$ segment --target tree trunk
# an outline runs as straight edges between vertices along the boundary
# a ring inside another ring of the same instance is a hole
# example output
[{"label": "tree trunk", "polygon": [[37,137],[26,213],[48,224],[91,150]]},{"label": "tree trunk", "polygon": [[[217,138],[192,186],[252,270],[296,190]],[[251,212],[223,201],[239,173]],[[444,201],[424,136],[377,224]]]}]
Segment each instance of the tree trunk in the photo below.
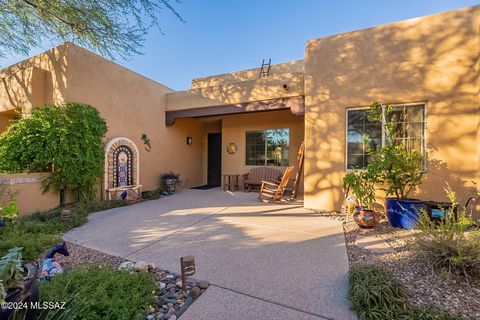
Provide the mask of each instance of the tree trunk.
[{"label": "tree trunk", "polygon": [[62,188],[59,193],[60,195],[60,206],[62,209],[65,205],[66,189],[67,188]]}]

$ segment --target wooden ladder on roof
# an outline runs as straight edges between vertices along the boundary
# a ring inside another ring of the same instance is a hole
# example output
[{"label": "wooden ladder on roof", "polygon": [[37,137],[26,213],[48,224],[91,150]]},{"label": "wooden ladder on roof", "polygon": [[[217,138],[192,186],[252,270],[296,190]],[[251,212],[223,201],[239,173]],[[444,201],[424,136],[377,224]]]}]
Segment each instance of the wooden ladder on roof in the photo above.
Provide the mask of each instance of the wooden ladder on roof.
[{"label": "wooden ladder on roof", "polygon": [[271,66],[271,58],[269,58],[267,63],[266,59],[264,59],[262,60],[262,64],[260,69],[259,78],[266,77],[270,76],[269,75],[270,70]]}]

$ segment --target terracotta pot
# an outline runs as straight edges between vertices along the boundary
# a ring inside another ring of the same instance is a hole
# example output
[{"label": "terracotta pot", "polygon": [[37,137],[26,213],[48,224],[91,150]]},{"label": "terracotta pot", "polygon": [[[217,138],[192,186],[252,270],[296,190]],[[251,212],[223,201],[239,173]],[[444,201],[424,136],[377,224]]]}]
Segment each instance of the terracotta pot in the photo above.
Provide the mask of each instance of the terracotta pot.
[{"label": "terracotta pot", "polygon": [[60,215],[60,219],[65,221],[70,219],[71,215],[71,211],[67,209],[63,209],[65,210],[62,210]]},{"label": "terracotta pot", "polygon": [[379,214],[372,210],[368,209],[364,209],[357,207],[355,212],[353,216],[354,216],[354,220],[357,224],[359,227],[367,229],[373,228],[378,225],[380,218]]}]

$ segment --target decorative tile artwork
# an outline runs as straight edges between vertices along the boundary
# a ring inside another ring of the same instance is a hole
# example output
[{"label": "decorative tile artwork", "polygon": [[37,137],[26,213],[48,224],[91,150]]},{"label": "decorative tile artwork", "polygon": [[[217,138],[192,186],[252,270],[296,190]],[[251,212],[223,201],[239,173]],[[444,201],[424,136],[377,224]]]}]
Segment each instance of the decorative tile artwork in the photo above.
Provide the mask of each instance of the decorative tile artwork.
[{"label": "decorative tile artwork", "polygon": [[129,141],[130,140],[120,138],[112,144],[107,152],[107,161],[108,165],[107,170],[107,188],[112,188],[130,186],[138,184],[138,179],[137,175],[138,169],[138,158],[137,149],[133,142]]}]

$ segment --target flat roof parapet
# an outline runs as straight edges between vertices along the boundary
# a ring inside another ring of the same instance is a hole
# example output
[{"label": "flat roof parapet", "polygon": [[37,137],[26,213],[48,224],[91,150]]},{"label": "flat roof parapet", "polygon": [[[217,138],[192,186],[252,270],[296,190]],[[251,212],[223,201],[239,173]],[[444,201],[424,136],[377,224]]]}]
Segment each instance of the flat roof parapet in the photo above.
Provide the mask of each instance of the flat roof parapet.
[{"label": "flat roof parapet", "polygon": [[[191,88],[195,89],[214,86],[225,84],[237,83],[239,82],[255,80],[259,78],[260,66],[256,68],[244,70],[228,73],[193,79],[191,82]],[[288,73],[293,73],[304,72],[304,65],[303,60],[298,60],[294,61],[288,62],[272,65],[271,67],[269,76],[274,76],[283,74]]]}]

